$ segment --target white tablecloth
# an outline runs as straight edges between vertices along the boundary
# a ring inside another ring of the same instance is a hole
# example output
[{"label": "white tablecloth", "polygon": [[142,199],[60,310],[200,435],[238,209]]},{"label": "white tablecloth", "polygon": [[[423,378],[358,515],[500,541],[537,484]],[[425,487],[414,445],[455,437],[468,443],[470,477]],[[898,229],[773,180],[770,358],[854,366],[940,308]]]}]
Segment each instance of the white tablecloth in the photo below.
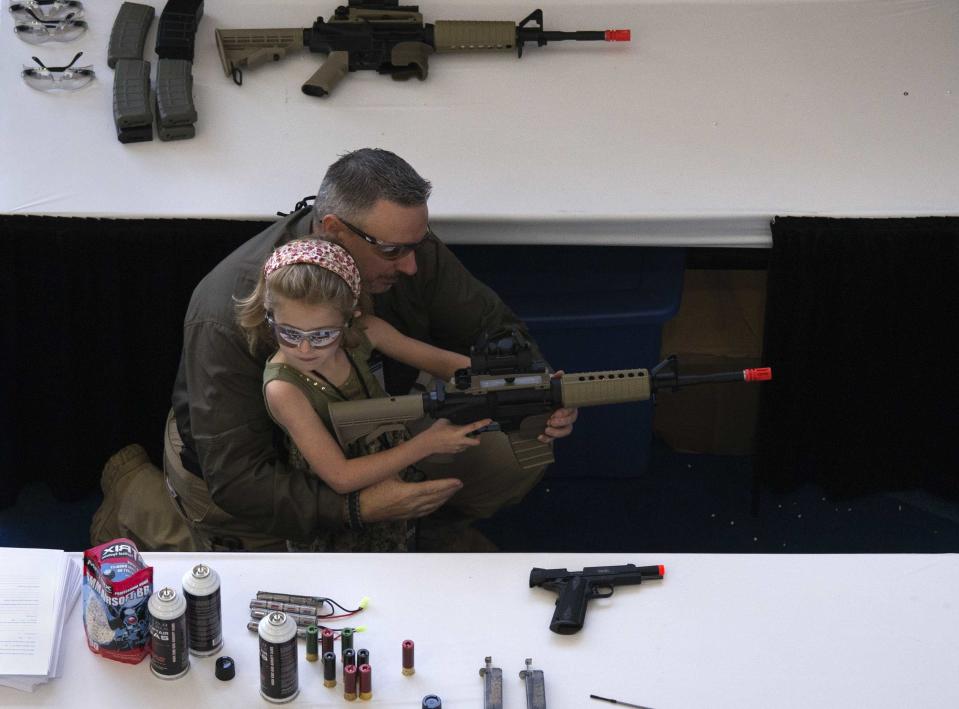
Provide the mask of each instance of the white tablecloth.
[{"label": "white tablecloth", "polygon": [[[590,693],[661,709],[757,709],[959,707],[959,610],[955,590],[959,584],[959,555],[626,555],[590,554],[416,555],[251,555],[150,553],[144,555],[155,568],[155,586],[179,586],[182,574],[200,560],[210,564],[222,576],[225,653],[235,659],[238,674],[230,683],[214,679],[214,658],[193,658],[190,672],[180,680],[164,681],[152,676],[147,659],[135,667],[102,659],[85,648],[79,605],[65,628],[63,676],[28,694],[0,686],[0,705],[83,707],[269,706],[260,698],[256,634],[246,630],[249,600],[260,590],[329,596],[352,608],[364,595],[372,598],[368,609],[351,621],[368,629],[356,636],[355,647],[370,649],[373,672],[373,706],[418,708],[424,695],[438,693],[446,709],[482,707],[483,683],[477,672],[488,654],[503,671],[505,709],[526,707],[523,683],[517,676],[528,656],[544,672],[550,709],[601,709],[610,705],[588,699]],[[571,569],[625,563],[666,565],[666,579],[617,589],[612,599],[590,602],[583,631],[570,637],[548,631],[555,594],[528,587],[529,570],[534,566]],[[301,645],[300,694],[292,706],[343,706],[342,682],[334,690],[323,687],[321,665],[303,662]],[[415,676],[401,675],[401,641],[415,640]]]}]

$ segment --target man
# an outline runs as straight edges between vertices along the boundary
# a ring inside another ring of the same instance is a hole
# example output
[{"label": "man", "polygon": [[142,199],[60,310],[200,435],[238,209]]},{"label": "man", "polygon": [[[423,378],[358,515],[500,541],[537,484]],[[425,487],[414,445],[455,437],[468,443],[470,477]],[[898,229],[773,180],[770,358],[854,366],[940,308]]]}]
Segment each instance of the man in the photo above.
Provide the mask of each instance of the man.
[{"label": "man", "polygon": [[[412,483],[388,480],[343,498],[324,486],[316,476],[297,473],[285,466],[281,436],[267,414],[262,397],[262,373],[268,350],[251,356],[234,319],[233,299],[251,293],[260,269],[274,248],[292,239],[311,235],[341,244],[356,260],[366,291],[374,295],[375,313],[409,336],[464,353],[480,334],[504,327],[526,328],[489,288],[475,280],[429,229],[427,201],[432,187],[403,160],[386,150],[362,149],[343,156],[328,169],[312,209],[304,207],[255,236],[218,264],[195,288],[185,319],[183,350],[166,431],[164,467],[175,504],[188,523],[198,549],[266,551],[286,550],[286,539],[302,544],[364,524],[421,518],[436,511],[464,486],[461,480],[452,476]],[[386,387],[392,393],[406,393],[416,380],[417,371],[387,360],[383,364]],[[576,410],[561,409],[553,414],[540,440],[544,445],[571,432]],[[542,470],[522,478],[494,483],[513,487],[501,498],[515,503],[540,477]],[[314,548],[333,550],[350,548],[331,542]],[[442,541],[438,546],[457,548]]]}]

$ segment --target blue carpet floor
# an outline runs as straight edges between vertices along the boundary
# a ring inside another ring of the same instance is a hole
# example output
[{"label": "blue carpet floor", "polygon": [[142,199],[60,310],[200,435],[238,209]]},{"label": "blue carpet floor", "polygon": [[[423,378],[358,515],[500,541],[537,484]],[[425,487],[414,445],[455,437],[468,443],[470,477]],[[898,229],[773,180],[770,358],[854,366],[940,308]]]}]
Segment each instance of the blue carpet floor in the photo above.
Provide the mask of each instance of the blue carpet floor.
[{"label": "blue carpet floor", "polygon": [[661,443],[654,442],[647,472],[633,480],[544,479],[518,507],[504,509],[480,527],[504,551],[555,551],[713,553],[860,553],[959,552],[959,504],[919,492],[873,495],[847,500],[833,500],[811,484],[786,494],[760,490],[757,509],[753,515],[751,464],[748,458],[674,453]]},{"label": "blue carpet floor", "polygon": [[[547,476],[519,506],[505,509],[478,526],[502,551],[606,552],[777,553],[959,552],[959,503],[920,492],[890,493],[840,501],[831,499],[811,485],[788,493],[760,492],[757,514],[752,515],[751,470],[749,458],[674,453],[658,440],[652,446],[649,466],[642,476],[631,479],[578,479]],[[57,501],[45,485],[38,483],[23,487],[15,505],[0,511],[0,545],[75,550],[87,549],[89,523],[102,498],[98,490],[75,502]]]}]

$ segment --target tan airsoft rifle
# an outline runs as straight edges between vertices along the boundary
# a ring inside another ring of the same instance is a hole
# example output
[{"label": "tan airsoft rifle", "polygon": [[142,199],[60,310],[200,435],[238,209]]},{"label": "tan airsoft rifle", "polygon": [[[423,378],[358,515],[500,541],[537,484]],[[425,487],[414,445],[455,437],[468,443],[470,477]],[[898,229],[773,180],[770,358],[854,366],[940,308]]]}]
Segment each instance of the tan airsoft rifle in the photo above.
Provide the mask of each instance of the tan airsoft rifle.
[{"label": "tan airsoft rifle", "polygon": [[675,389],[695,384],[766,381],[772,378],[771,368],[765,367],[711,374],[679,375],[676,356],[670,357],[652,369],[629,369],[565,374],[552,378],[544,362],[535,360],[529,342],[516,330],[482,338],[471,350],[471,366],[456,373],[452,384],[438,383],[433,391],[417,394],[332,403],[329,408],[332,423],[339,443],[346,451],[363,438],[370,443],[386,432],[405,429],[410,424],[425,417],[434,419],[445,418],[460,425],[487,418],[495,422],[485,429],[506,432],[520,467],[529,468],[552,462],[551,453],[537,441],[551,412],[561,407],[574,408],[649,400],[661,388]]},{"label": "tan airsoft rifle", "polygon": [[289,53],[305,48],[328,56],[317,71],[301,88],[308,95],[327,96],[349,71],[374,70],[400,81],[414,77],[427,79],[429,56],[434,53],[473,51],[515,51],[522,57],[524,43],[535,42],[539,47],[555,41],[630,41],[630,30],[557,32],[543,30],[543,12],[538,8],[518,24],[507,21],[438,21],[433,24],[425,23],[416,5],[398,5],[398,0],[350,0],[348,5],[339,6],[328,20],[319,17],[310,28],[254,29],[215,29],[215,38],[223,69],[238,85],[242,84],[242,68],[252,68],[268,61],[279,61]]}]

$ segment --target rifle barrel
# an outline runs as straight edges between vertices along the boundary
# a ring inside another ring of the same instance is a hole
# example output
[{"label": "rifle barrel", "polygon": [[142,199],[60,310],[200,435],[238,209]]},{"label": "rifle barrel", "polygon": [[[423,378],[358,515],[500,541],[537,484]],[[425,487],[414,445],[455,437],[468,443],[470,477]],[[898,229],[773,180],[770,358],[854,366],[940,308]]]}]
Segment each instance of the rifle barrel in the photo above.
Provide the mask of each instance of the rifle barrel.
[{"label": "rifle barrel", "polygon": [[518,40],[525,42],[536,42],[542,44],[552,41],[564,41],[568,40],[581,41],[630,41],[630,30],[575,31],[568,32],[562,31],[548,31],[532,28],[521,28],[517,29]]},{"label": "rifle barrel", "polygon": [[769,381],[772,377],[771,368],[765,367],[734,371],[708,374],[688,375],[675,376],[667,372],[658,374],[654,378],[653,389],[665,387],[678,387],[708,383]]}]

